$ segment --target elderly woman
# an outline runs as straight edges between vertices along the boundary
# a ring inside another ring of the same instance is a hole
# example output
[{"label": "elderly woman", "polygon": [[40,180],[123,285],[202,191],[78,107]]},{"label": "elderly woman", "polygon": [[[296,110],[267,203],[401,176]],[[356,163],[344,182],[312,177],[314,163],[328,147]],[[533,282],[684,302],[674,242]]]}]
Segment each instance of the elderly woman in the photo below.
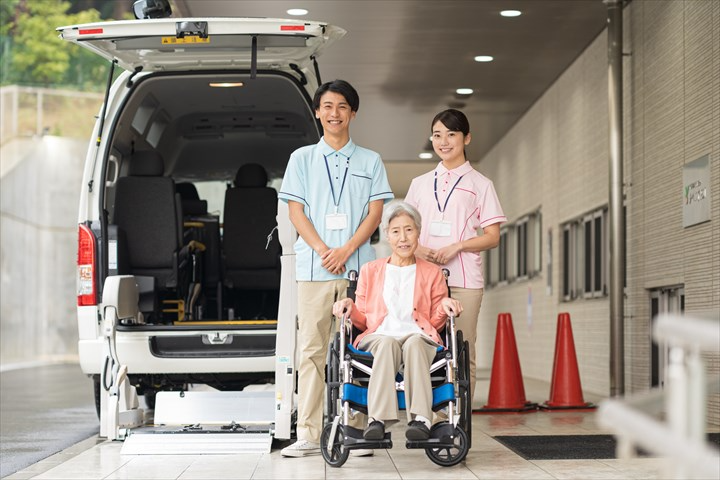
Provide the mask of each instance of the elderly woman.
[{"label": "elderly woman", "polygon": [[356,301],[346,298],[333,304],[333,313],[337,316],[347,314],[355,327],[363,331],[354,341],[355,347],[373,353],[374,365],[368,388],[368,425],[363,434],[365,440],[379,440],[384,437],[385,426],[398,421],[398,408],[395,390],[395,376],[403,362],[407,421],[406,439],[411,440],[429,439],[432,414],[432,390],[429,370],[438,346],[442,344],[438,331],[445,323],[449,315],[458,315],[462,310],[460,303],[448,297],[448,290],[440,267],[415,256],[420,231],[421,219],[417,210],[405,202],[393,202],[385,206],[382,225],[392,250],[392,256],[370,262],[362,267],[356,291]]}]

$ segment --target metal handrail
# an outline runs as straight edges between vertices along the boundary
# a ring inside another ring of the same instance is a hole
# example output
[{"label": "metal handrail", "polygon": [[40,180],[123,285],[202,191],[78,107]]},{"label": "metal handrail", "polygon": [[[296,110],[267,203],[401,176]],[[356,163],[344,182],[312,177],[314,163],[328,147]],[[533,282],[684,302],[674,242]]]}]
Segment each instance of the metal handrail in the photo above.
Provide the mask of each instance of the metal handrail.
[{"label": "metal handrail", "polygon": [[[668,478],[720,478],[720,450],[711,446],[705,439],[706,404],[708,391],[715,393],[720,391],[720,381],[708,382],[702,356],[703,352],[720,352],[720,319],[672,315],[663,315],[658,317],[654,327],[653,335],[658,342],[666,344],[670,350],[667,381],[665,390],[656,389],[649,392],[620,399],[610,399],[602,402],[598,411],[598,421],[601,426],[614,430],[618,437],[618,458],[633,458],[638,446],[649,452],[670,459],[665,474]],[[665,421],[652,417],[664,412],[666,416]]]}]

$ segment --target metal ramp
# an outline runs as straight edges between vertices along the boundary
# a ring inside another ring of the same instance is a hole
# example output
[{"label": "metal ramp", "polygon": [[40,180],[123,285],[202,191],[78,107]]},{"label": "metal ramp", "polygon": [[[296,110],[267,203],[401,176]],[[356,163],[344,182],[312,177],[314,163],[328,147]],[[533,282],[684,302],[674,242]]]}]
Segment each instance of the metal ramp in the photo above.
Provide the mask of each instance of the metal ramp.
[{"label": "metal ramp", "polygon": [[217,454],[270,453],[275,419],[275,391],[224,392],[218,391],[187,391],[183,392],[157,392],[156,399],[154,425],[129,430],[120,454],[137,455],[186,454]]}]

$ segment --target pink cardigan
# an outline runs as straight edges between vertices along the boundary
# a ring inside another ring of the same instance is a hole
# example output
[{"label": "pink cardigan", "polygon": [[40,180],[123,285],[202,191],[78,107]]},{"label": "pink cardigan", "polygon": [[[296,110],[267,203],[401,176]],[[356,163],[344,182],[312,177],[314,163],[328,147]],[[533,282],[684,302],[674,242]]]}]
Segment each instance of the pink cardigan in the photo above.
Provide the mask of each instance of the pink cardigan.
[{"label": "pink cardigan", "polygon": [[[445,280],[440,267],[416,257],[416,273],[413,302],[413,317],[420,328],[435,342],[443,345],[437,330],[445,324],[447,317],[441,305],[441,300],[449,295]],[[354,326],[363,331],[353,342],[356,347],[365,336],[376,331],[387,315],[387,309],[383,297],[383,292],[386,266],[390,258],[383,258],[365,264],[361,269],[357,286],[355,304],[350,316]]]}]

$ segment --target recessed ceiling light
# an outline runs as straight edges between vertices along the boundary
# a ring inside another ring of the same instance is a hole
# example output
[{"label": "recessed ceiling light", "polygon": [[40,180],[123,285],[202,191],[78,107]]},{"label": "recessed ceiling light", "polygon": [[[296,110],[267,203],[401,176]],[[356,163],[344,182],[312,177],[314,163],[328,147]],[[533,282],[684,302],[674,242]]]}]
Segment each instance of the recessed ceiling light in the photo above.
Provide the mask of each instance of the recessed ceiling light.
[{"label": "recessed ceiling light", "polygon": [[421,159],[432,159],[433,155],[432,153],[428,152],[423,152],[418,155],[418,157]]},{"label": "recessed ceiling light", "polygon": [[478,55],[480,56],[475,56],[474,59],[477,62],[490,62],[494,60],[494,58],[493,56],[485,55]]},{"label": "recessed ceiling light", "polygon": [[244,87],[242,86],[244,86],[243,82],[213,82],[209,83],[209,87],[220,88]]},{"label": "recessed ceiling light", "polygon": [[518,10],[504,10],[500,12],[500,15],[504,17],[515,17],[519,16],[523,13],[522,12]]},{"label": "recessed ceiling light", "polygon": [[469,95],[473,94],[473,89],[469,88],[458,88],[455,92],[459,95]]},{"label": "recessed ceiling light", "polygon": [[286,11],[289,15],[298,16],[308,15],[308,10],[300,8],[293,8]]}]

